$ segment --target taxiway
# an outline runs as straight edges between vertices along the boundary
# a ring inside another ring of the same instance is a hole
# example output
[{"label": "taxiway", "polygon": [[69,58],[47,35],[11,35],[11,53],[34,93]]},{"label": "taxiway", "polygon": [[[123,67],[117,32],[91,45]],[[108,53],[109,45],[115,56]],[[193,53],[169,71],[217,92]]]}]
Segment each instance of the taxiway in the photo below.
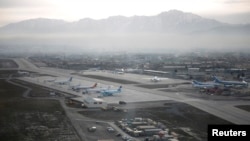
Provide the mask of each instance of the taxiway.
[{"label": "taxiway", "polygon": [[[111,97],[105,97],[104,100],[110,103],[119,101],[120,100],[125,100],[128,102],[152,101],[167,100],[172,100],[186,103],[209,113],[219,117],[235,124],[250,124],[250,113],[244,110],[234,107],[237,105],[250,105],[249,101],[233,100],[229,101],[225,100],[215,101],[211,100],[207,100],[196,98],[191,98],[186,96],[184,92],[167,92],[159,91],[156,89],[150,89],[139,87],[133,84],[123,84],[124,91],[119,95]],[[117,87],[122,84],[103,80],[97,79],[76,75],[73,74],[76,72],[72,71],[64,70],[60,69],[40,68],[37,67],[25,59],[21,59],[14,59],[17,64],[20,65],[18,69],[25,70],[38,73],[56,76],[62,78],[67,78],[73,76],[76,83],[79,81],[88,84],[93,84],[93,82],[98,82],[102,86],[113,85],[111,86]],[[107,72],[89,72],[92,74],[108,77],[110,77],[129,80],[144,84],[149,84],[148,80],[141,79],[144,75],[129,74],[125,74],[121,76],[116,74],[107,74]],[[30,82],[48,86],[48,84],[43,84],[42,78],[38,78],[34,77],[26,78],[25,77],[20,79],[22,79]],[[169,79],[168,81],[159,83],[169,83],[167,84],[181,82],[182,80]],[[67,92],[71,93],[77,96],[82,96],[82,94],[68,90]],[[62,88],[58,87],[59,89],[67,90],[67,88]],[[56,86],[51,86],[51,88],[57,88]]]}]

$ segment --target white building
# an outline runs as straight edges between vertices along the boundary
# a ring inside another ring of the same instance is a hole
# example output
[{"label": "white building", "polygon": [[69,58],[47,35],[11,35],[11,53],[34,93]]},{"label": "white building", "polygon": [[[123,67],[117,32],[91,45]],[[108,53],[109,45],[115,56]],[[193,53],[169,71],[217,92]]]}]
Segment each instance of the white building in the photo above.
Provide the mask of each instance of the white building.
[{"label": "white building", "polygon": [[84,99],[83,100],[83,105],[88,108],[98,108],[107,107],[107,101],[106,103],[103,99],[97,98],[93,98],[89,97]]}]

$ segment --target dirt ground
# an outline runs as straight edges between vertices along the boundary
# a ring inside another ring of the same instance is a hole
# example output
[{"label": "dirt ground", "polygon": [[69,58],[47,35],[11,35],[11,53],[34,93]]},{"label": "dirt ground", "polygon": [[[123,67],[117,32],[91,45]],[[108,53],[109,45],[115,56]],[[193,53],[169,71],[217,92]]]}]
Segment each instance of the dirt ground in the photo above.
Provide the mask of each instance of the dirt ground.
[{"label": "dirt ground", "polygon": [[[129,108],[128,112],[124,112],[106,111],[102,111],[98,112],[94,111],[85,111],[79,112],[82,114],[93,119],[102,120],[113,121],[120,120],[126,118],[126,119],[137,117],[150,118],[156,121],[159,121],[163,123],[172,131],[178,134],[178,140],[189,141],[187,140],[194,141],[207,140],[207,124],[233,124],[229,122],[191,106],[183,103],[173,102],[168,102],[159,107],[155,106],[149,107],[147,106],[150,105],[150,102],[146,102],[144,107],[140,104],[140,108],[136,108],[136,103],[133,108]],[[144,85],[136,83],[128,83],[131,84],[135,84],[136,86],[150,89],[167,88],[161,91],[172,91],[170,90],[176,91],[175,89],[180,86],[185,85],[191,85],[186,83],[172,84],[150,84]],[[83,76],[92,78],[105,80],[119,83],[123,83],[122,80],[93,75],[89,76]],[[194,89],[190,89],[189,92],[194,92]],[[204,95],[205,98],[209,97],[209,95]],[[193,96],[197,95],[199,93],[195,93]],[[129,104],[125,106],[129,106]]]},{"label": "dirt ground", "polygon": [[13,79],[12,81],[27,86],[32,87],[32,89],[29,94],[28,96],[31,97],[35,97],[33,98],[40,97],[52,97],[52,95],[50,95],[50,92],[53,92],[57,95],[53,95],[53,97],[64,96],[60,93],[62,92],[56,91],[46,87],[42,87],[31,83],[22,81],[17,79]]},{"label": "dirt ground", "polygon": [[[161,107],[147,108],[138,108],[130,109],[126,112],[116,112],[111,110],[109,111],[102,111],[98,112],[94,111],[85,111],[79,112],[83,115],[94,119],[101,120],[114,121],[124,119],[129,119],[137,117],[149,118],[162,123],[172,132],[178,133],[178,139],[185,141],[190,140],[194,141],[207,140],[207,125],[210,124],[231,124],[231,123],[221,119],[208,113],[202,111],[198,109],[183,103],[171,102],[165,102]],[[150,103],[145,103],[146,106]]]},{"label": "dirt ground", "polygon": [[[7,140],[36,140],[40,141],[55,140],[79,140],[79,139],[76,133],[60,104],[56,99],[45,99],[51,95],[49,95],[50,89],[45,88],[31,84],[28,84],[22,81],[22,85],[29,86],[32,90],[29,96],[33,98],[23,98],[22,94],[26,89],[9,84],[4,80],[0,80],[0,139]],[[94,140],[94,136],[113,137],[119,139],[114,135],[106,135],[106,124],[97,125],[93,121],[97,120],[104,121],[114,121],[126,118],[128,119],[138,117],[149,118],[162,123],[172,132],[178,133],[178,139],[182,141],[194,141],[207,140],[207,124],[232,124],[229,122],[224,120],[186,104],[170,101],[166,102],[156,103],[151,102],[139,103],[131,103],[121,106],[121,107],[129,110],[126,112],[107,111],[95,110],[84,110],[80,112],[83,115],[90,118],[93,122],[79,122],[82,129],[86,130],[86,127],[93,125],[97,126],[100,130],[86,137],[88,140]],[[118,80],[111,79],[110,81],[127,84],[129,82],[118,79]],[[96,77],[91,76],[92,78],[99,79],[108,79],[104,77]],[[137,84],[132,82],[129,84]],[[242,107],[243,110],[246,107]]]},{"label": "dirt ground", "polygon": [[[69,140],[78,141],[79,139],[76,133],[60,104],[59,101],[53,99],[25,98],[22,97],[22,94],[26,89],[8,83],[4,80],[0,80],[0,128],[0,139],[6,141],[22,140],[35,141],[49,141],[60,140],[64,141]],[[37,87],[33,89],[32,95],[36,95],[36,91],[39,96],[46,95],[41,93],[49,93],[50,92],[43,89],[42,90]]]},{"label": "dirt ground", "polygon": [[236,107],[244,110],[250,112],[250,106],[248,105],[240,105],[236,106]]},{"label": "dirt ground", "polygon": [[13,60],[7,59],[0,59],[0,68],[17,68],[18,66]]}]

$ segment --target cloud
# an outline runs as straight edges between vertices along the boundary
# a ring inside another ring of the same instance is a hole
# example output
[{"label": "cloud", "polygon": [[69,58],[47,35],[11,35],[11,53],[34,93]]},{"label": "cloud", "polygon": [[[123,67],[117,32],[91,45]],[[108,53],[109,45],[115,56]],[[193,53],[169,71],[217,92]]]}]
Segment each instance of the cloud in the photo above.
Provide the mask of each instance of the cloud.
[{"label": "cloud", "polygon": [[246,3],[250,3],[250,1],[248,0],[227,0],[223,3],[230,4],[239,4]]},{"label": "cloud", "polygon": [[25,7],[31,7],[44,6],[49,4],[46,2],[45,2],[38,0],[32,0],[34,1],[30,0],[0,0],[0,8],[10,8]]}]

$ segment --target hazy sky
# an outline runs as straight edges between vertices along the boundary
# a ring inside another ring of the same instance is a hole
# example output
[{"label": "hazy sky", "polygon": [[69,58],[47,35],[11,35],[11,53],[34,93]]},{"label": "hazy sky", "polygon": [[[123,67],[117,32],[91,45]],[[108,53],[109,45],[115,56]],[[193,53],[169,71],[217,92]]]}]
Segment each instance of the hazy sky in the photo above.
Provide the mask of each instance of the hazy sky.
[{"label": "hazy sky", "polygon": [[121,15],[125,16],[144,15],[149,16],[158,14],[164,11],[168,11],[173,9],[180,10],[185,12],[189,12],[200,15],[204,17],[213,18],[226,22],[237,23],[250,23],[249,12],[250,14],[250,0],[0,0],[0,27],[7,24],[33,18],[45,18],[62,19],[68,21],[76,21],[83,18],[90,17],[88,18],[99,19],[106,18],[110,16]]}]

